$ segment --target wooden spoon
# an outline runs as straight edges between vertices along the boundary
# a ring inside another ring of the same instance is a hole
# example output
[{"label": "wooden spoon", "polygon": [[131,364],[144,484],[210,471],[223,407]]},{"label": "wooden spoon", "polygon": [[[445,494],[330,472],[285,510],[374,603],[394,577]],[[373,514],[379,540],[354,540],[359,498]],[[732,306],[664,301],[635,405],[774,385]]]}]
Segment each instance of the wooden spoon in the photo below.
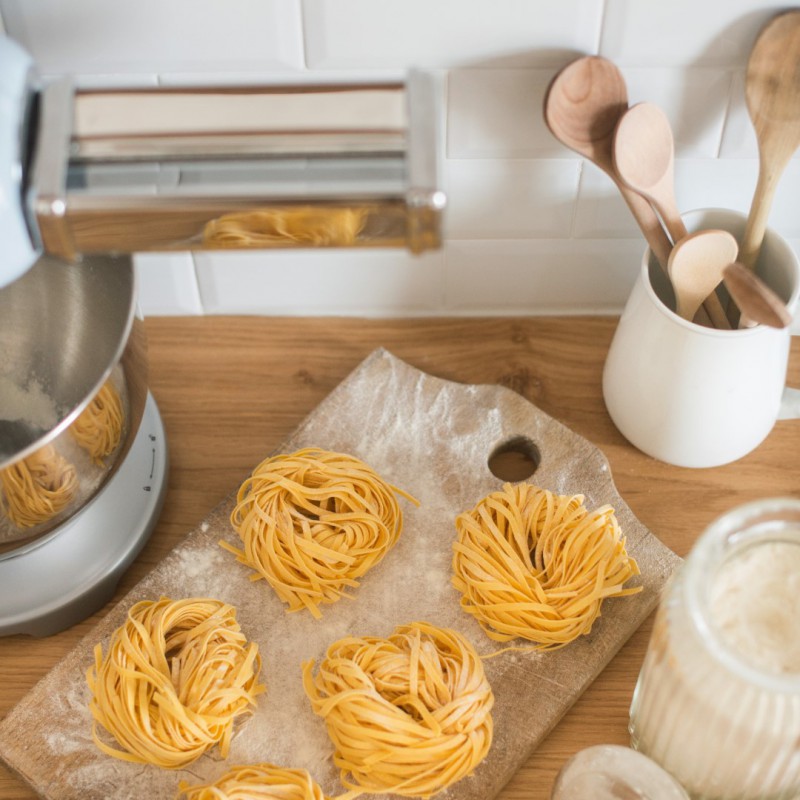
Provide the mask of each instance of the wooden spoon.
[{"label": "wooden spoon", "polygon": [[[673,242],[678,243],[687,237],[688,232],[678,210],[674,192],[674,141],[670,122],[662,110],[652,103],[639,103],[626,111],[619,120],[613,139],[612,150],[615,169],[621,181],[647,199],[659,214]],[[730,329],[731,325],[717,295],[712,291],[701,303],[716,328]],[[720,274],[714,286],[722,280]],[[672,276],[668,261],[668,273]],[[719,270],[726,264],[719,264]],[[678,288],[674,286],[677,297]]]},{"label": "wooden spoon", "polygon": [[[677,305],[676,313],[685,319],[691,321],[704,301],[710,296],[716,297],[714,291],[722,280],[724,269],[735,260],[738,252],[738,243],[733,235],[724,230],[703,230],[686,236],[677,243],[671,252],[668,264],[669,275],[675,292]],[[726,321],[724,327],[731,328],[723,311],[722,318]]]},{"label": "wooden spoon", "polygon": [[657,260],[666,271],[671,245],[653,209],[645,199],[622,183],[614,168],[612,148],[615,126],[628,107],[627,91],[623,76],[612,62],[597,56],[586,56],[573,61],[557,74],[548,88],[544,102],[544,119],[551,132],[560,142],[589,160],[605,172],[617,185]]},{"label": "wooden spoon", "polygon": [[613,157],[615,169],[623,183],[646,198],[655,207],[672,239],[676,243],[687,235],[687,230],[680,216],[674,194],[674,142],[670,123],[663,111],[653,103],[640,103],[627,110],[619,120],[613,140]]},{"label": "wooden spoon", "polygon": [[746,75],[745,93],[748,110],[757,136],[760,162],[759,176],[740,250],[739,261],[750,269],[754,269],[762,244],[775,191],[785,167],[800,144],[800,10],[796,9],[775,16],[761,31],[750,54]]},{"label": "wooden spoon", "polygon": [[761,324],[776,328],[786,328],[792,323],[792,316],[782,299],[752,271],[739,262],[733,262],[723,269],[723,279],[728,292],[741,310],[744,318],[756,324]]}]

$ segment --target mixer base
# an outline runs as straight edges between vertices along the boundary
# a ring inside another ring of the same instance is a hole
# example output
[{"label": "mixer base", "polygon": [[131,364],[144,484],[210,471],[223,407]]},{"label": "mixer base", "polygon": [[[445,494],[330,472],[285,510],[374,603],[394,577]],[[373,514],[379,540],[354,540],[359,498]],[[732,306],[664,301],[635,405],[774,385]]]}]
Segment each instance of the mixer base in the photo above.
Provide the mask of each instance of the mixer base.
[{"label": "mixer base", "polygon": [[0,561],[0,635],[25,634],[40,637],[52,635],[73,625],[95,612],[110,600],[122,575],[143,547],[155,526],[166,494],[168,458],[164,427],[154,399],[149,393],[139,430],[126,458],[115,474],[91,502],[75,516],[65,523],[58,534],[41,545]]}]

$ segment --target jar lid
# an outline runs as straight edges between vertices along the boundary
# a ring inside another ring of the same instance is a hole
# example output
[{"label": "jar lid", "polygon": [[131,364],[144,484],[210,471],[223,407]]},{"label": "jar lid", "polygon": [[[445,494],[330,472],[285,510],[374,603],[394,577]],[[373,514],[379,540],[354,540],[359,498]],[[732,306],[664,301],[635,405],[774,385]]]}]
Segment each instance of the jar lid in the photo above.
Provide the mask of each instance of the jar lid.
[{"label": "jar lid", "polygon": [[579,751],[564,764],[555,781],[551,795],[551,800],[634,800],[689,800],[688,794],[672,776],[648,757],[630,748],[618,745],[598,745]]}]

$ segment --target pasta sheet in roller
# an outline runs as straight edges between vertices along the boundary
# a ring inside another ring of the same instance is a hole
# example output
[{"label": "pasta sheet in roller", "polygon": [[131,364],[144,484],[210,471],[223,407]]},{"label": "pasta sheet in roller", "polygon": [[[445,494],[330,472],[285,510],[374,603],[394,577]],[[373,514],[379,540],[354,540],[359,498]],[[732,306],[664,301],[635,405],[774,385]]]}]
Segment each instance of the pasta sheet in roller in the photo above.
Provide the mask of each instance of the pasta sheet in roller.
[{"label": "pasta sheet in roller", "polygon": [[[181,780],[193,783],[217,779],[233,765],[267,761],[284,767],[306,769],[329,796],[343,793],[323,720],[315,715],[303,690],[302,663],[323,658],[328,645],[347,635],[388,637],[397,626],[418,620],[454,630],[465,636],[482,656],[500,649],[459,605],[460,593],[451,585],[455,517],[504,484],[489,471],[487,460],[498,445],[521,436],[533,441],[542,457],[531,481],[557,494],[584,494],[587,509],[611,504],[641,573],[630,581],[643,589],[633,596],[607,599],[589,635],[553,652],[508,652],[483,662],[494,696],[494,739],[489,753],[472,775],[451,786],[436,797],[481,800],[494,797],[657,604],[660,590],[681,560],[640,523],[616,491],[606,459],[597,448],[506,387],[461,385],[425,374],[381,349],[374,351],[318,406],[276,452],[316,447],[354,455],[421,502],[418,508],[401,497],[405,526],[397,544],[343,599],[323,607],[320,621],[306,611],[291,613],[264,581],[249,581],[248,570],[218,544],[221,538],[234,547],[241,544],[229,521],[238,487],[94,628],[0,723],[0,756],[46,799],[173,797]],[[102,753],[92,741],[89,693],[84,677],[97,642],[105,646],[133,603],[162,597],[213,597],[235,606],[243,634],[258,644],[263,663],[261,679],[267,687],[253,716],[236,725],[227,760],[212,750],[182,771],[121,762]]]}]

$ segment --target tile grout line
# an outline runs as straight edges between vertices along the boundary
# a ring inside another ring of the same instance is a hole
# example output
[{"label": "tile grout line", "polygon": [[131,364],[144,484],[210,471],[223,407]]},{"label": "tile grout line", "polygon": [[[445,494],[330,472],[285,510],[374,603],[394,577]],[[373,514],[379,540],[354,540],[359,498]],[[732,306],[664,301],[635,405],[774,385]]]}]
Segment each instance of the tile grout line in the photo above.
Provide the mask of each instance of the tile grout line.
[{"label": "tile grout line", "polygon": [[203,294],[200,280],[199,279],[197,263],[195,257],[195,251],[190,250],[189,254],[192,264],[192,271],[195,283],[195,287],[199,304],[200,304],[200,312],[198,316],[207,316],[208,314],[205,303],[203,298]]},{"label": "tile grout line", "polygon": [[308,37],[306,19],[307,21],[306,5],[305,0],[297,0],[299,12],[301,33],[301,42],[303,51],[302,58],[303,64],[306,71],[310,70],[308,60]]},{"label": "tile grout line", "polygon": [[718,160],[722,158],[722,148],[729,121],[734,98],[734,87],[736,83],[736,70],[730,68],[727,72],[729,79],[727,100],[723,117],[723,123],[720,130],[719,140],[718,140],[715,158]]},{"label": "tile grout line", "polygon": [[600,16],[595,45],[595,54],[599,55],[602,42],[604,28],[605,26],[608,0],[601,0]]},{"label": "tile grout line", "polygon": [[578,177],[573,204],[569,230],[569,234],[568,239],[573,240],[577,239],[575,232],[578,215],[578,208],[580,200],[582,185],[584,174],[585,159],[581,157],[578,161]]}]

